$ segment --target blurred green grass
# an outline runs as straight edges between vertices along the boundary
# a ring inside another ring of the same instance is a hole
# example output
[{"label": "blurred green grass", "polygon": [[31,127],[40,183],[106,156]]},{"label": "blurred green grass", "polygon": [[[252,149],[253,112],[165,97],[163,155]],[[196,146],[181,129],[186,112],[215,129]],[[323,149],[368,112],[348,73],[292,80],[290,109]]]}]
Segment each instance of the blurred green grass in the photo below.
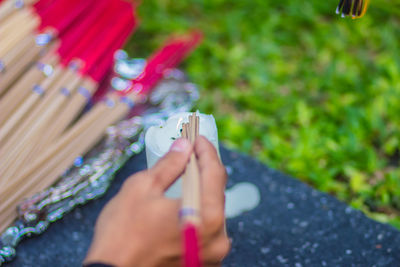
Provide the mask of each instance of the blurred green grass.
[{"label": "blurred green grass", "polygon": [[204,0],[182,1],[160,0],[145,0],[140,6],[138,12],[141,18],[141,25],[126,47],[132,56],[145,57],[155,49],[172,33],[182,33],[191,28],[199,28],[205,33],[205,41],[182,65],[192,80],[201,87],[201,98],[197,106],[202,112],[213,113],[217,121],[220,138],[228,146],[250,154],[272,167],[292,175],[321,190],[332,194],[377,220],[390,223],[400,228],[400,179],[399,156],[400,118],[400,57],[398,48],[400,43],[400,1],[372,0],[366,16],[360,20],[342,19],[334,13],[338,1],[253,0],[249,1]]}]

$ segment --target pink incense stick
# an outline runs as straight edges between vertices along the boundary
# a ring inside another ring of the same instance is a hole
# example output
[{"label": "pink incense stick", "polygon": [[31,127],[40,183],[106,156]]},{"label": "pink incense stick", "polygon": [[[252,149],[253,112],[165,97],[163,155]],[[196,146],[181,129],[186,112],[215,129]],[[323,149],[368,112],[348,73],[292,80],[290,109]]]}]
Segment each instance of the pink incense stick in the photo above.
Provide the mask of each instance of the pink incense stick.
[{"label": "pink incense stick", "polygon": [[[158,58],[153,61],[153,65],[149,65],[149,69],[150,69],[154,76],[162,75],[164,70],[173,66],[180,62],[187,53],[196,46],[196,45],[200,40],[197,35],[192,33],[191,35],[187,35],[184,39],[183,37],[174,39],[175,40],[170,41],[168,47],[170,51],[165,50],[160,52],[156,57]],[[168,58],[162,58],[166,56]]]},{"label": "pink incense stick", "polygon": [[[101,84],[102,82],[108,74],[109,70],[112,68],[114,60],[114,53],[123,46],[134,29],[133,25],[126,28],[124,32],[120,34],[118,38],[113,42],[112,46],[108,48],[105,52],[87,73],[91,78],[97,85]],[[93,93],[87,92],[86,96],[88,100],[91,98]],[[106,84],[106,87],[103,93],[105,93],[109,87],[109,84]],[[94,94],[98,95],[99,87]]]},{"label": "pink incense stick", "polygon": [[179,39],[177,38],[169,41],[163,48],[158,50],[150,59],[143,72],[139,77],[132,81],[132,85],[121,93],[124,94],[134,91],[138,92],[142,94],[147,94],[149,89],[151,88],[162,78],[164,71],[170,68],[173,68],[181,62],[188,53],[192,50],[198,45],[202,38],[202,34],[199,32],[192,32],[192,33]]},{"label": "pink incense stick", "polygon": [[94,65],[97,67],[91,69],[88,73],[91,77],[94,80],[98,83],[100,83],[106,75],[112,66],[114,59],[114,53],[123,46],[126,41],[130,35],[134,28],[133,27],[129,27],[125,32],[120,35],[118,39],[114,42],[113,46],[108,49],[106,54],[102,55],[102,59]]},{"label": "pink incense stick", "polygon": [[96,3],[98,1],[94,0],[79,0],[77,4],[73,6],[72,10],[68,11],[67,16],[65,10],[60,14],[63,14],[63,19],[61,20],[55,20],[58,22],[56,22],[52,25],[51,24],[48,26],[55,28],[59,34],[66,30],[69,26],[71,26],[76,19],[78,17],[81,15],[85,16],[86,14],[91,12],[91,11],[90,7]]},{"label": "pink incense stick", "polygon": [[43,17],[43,13],[55,3],[55,0],[40,0],[38,1],[32,5],[33,10],[34,8],[35,13],[39,15],[41,17]]},{"label": "pink incense stick", "polygon": [[[146,94],[148,89],[152,87],[153,83],[155,83],[151,81],[157,81],[161,76],[156,74],[156,66],[161,66],[161,63],[165,62],[168,59],[174,56],[174,52],[177,51],[176,47],[181,44],[173,43],[175,44],[169,44],[164,47],[154,54],[149,60],[142,73],[137,78],[132,81],[132,85],[121,93],[124,94],[131,92],[129,91],[134,91]],[[163,70],[159,69],[160,73]]]},{"label": "pink incense stick", "polygon": [[184,226],[183,233],[183,242],[184,258],[183,256],[184,263],[184,267],[201,267],[201,261],[199,255],[199,250],[200,250],[197,230],[195,225],[188,223]]},{"label": "pink incense stick", "polygon": [[135,19],[132,10],[127,10],[120,13],[119,18],[117,22],[104,34],[104,38],[102,38],[102,42],[96,45],[92,49],[81,56],[81,58],[85,58],[85,64],[80,72],[87,72],[93,64],[95,64],[99,57],[101,55],[107,50],[118,37],[122,33],[123,33],[126,28],[133,27],[135,24]]},{"label": "pink incense stick", "polygon": [[[192,39],[186,38],[185,41],[184,49],[182,49],[182,41],[184,40],[175,40],[171,41],[156,52],[150,57],[144,71],[142,73],[138,78],[132,80],[131,85],[125,90],[121,92],[116,92],[121,95],[121,99],[124,99],[128,94],[133,93],[138,93],[142,95],[150,94],[154,86],[163,76],[162,74],[166,69],[175,67],[184,57],[187,53],[191,51],[198,43],[201,38],[193,38],[195,35],[189,35]],[[155,67],[158,63],[165,67],[159,70],[161,74],[154,75]],[[100,100],[105,96],[105,92],[100,93],[99,91],[94,97],[98,100]],[[135,85],[139,84],[140,89],[136,89]],[[176,49],[178,45],[181,49]],[[138,83],[140,80],[140,84]]]},{"label": "pink incense stick", "polygon": [[95,5],[92,6],[88,11],[83,13],[78,16],[76,20],[73,21],[68,29],[64,32],[59,34],[59,38],[62,39],[72,34],[82,36],[84,32],[91,28],[102,16],[108,12],[112,1],[116,0],[97,0]]},{"label": "pink incense stick", "polygon": [[[175,39],[171,40],[165,45],[150,56],[147,65],[140,76],[132,80],[131,85],[125,90],[117,93],[123,96],[133,92],[139,93],[143,95],[149,94],[159,80],[160,81],[165,70],[176,67],[187,54],[197,46],[201,39],[201,34],[197,32],[186,36],[186,38]],[[158,70],[156,74],[156,66],[162,66]],[[97,99],[101,99],[101,95],[97,95]]]},{"label": "pink incense stick", "polygon": [[110,0],[100,0],[98,4],[92,11],[87,14],[80,16],[75,23],[77,25],[61,35],[61,45],[57,51],[62,59],[62,64],[66,65],[75,55],[91,42],[95,35],[101,33],[100,29],[97,26],[101,20],[102,22],[101,16],[108,18],[110,13],[110,11],[106,8]]},{"label": "pink incense stick", "polygon": [[41,16],[41,23],[38,30],[43,33],[49,33],[53,37],[58,35],[65,31],[72,23],[75,19],[81,15],[85,10],[89,9],[90,5],[96,0],[87,0],[83,1],[77,0],[57,0],[54,4],[50,5],[50,7],[44,10],[44,12],[40,14]]},{"label": "pink incense stick", "polygon": [[50,25],[57,23],[64,15],[67,15],[67,12],[73,10],[74,6],[78,4],[79,0],[55,0],[54,2],[50,4],[47,8],[40,9],[38,14],[40,15],[41,19],[41,23],[39,27],[40,32]]},{"label": "pink incense stick", "polygon": [[[120,15],[120,12],[124,13],[127,12],[122,9],[121,2],[120,0],[114,0],[110,1],[105,1],[108,6],[103,12],[102,16],[96,20],[92,24],[88,24],[89,28],[84,32],[83,36],[82,35],[82,31],[78,30],[68,35],[71,40],[79,40],[79,42],[74,42],[75,46],[70,50],[66,49],[63,58],[63,64],[67,63],[74,57],[78,55],[84,57],[88,57],[93,51],[89,49],[84,49],[88,46],[93,49],[98,46],[104,46],[103,38],[111,31],[116,24],[121,24],[121,20],[115,20],[115,17]],[[82,38],[78,38],[75,34],[83,37]],[[86,55],[82,54],[84,50],[86,51]],[[63,48],[59,51],[63,54]],[[125,17],[127,17],[127,13]]]},{"label": "pink incense stick", "polygon": [[88,74],[100,85],[99,87],[93,95],[92,100],[93,103],[97,102],[102,99],[107,92],[112,89],[109,83],[109,78],[111,71],[113,65],[115,52],[123,47],[125,43],[134,29],[132,28],[124,34],[127,36],[121,35],[119,40],[116,40],[114,47],[110,48],[109,55],[102,56],[102,62],[95,64],[96,67],[91,69]]}]

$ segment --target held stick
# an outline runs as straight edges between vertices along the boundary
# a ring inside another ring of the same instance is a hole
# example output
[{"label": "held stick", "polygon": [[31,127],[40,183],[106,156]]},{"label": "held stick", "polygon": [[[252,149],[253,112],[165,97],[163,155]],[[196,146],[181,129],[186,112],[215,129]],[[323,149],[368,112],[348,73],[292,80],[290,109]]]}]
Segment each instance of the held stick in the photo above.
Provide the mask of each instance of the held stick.
[{"label": "held stick", "polygon": [[[180,212],[183,228],[184,267],[201,267],[201,261],[199,255],[199,249],[198,226],[200,222],[200,175],[196,157],[194,153],[192,153],[183,176],[183,191],[182,207]],[[193,145],[199,133],[199,118],[194,112],[189,118],[189,123],[184,123],[182,126],[182,138],[188,138]]]}]

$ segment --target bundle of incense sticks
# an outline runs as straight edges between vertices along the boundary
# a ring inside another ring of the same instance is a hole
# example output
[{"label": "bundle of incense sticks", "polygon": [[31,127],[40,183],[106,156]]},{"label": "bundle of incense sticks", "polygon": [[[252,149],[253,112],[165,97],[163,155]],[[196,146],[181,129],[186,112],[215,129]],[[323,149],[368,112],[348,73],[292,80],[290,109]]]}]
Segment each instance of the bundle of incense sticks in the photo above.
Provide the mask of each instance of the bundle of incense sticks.
[{"label": "bundle of incense sticks", "polygon": [[[198,168],[196,156],[192,153],[183,176],[182,201],[182,208],[180,212],[183,228],[183,237],[184,259],[184,266],[189,267],[200,267],[201,263],[199,255],[199,244],[197,228],[200,222],[200,181],[199,168]],[[182,126],[182,137],[188,139],[193,145],[199,133],[199,117],[194,113],[189,116],[189,123],[184,123]]]},{"label": "bundle of incense sticks", "polygon": [[[30,63],[39,57],[41,51],[59,36],[60,37],[65,33],[75,24],[80,27],[77,23],[87,14],[91,14],[97,8],[91,8],[90,4],[93,4],[93,0],[86,1],[68,0],[57,0],[53,1],[45,0],[40,0],[30,7],[20,8],[0,23],[0,96],[6,92],[13,82],[22,75],[25,69],[29,67]],[[0,8],[7,3],[0,4]]]},{"label": "bundle of incense sticks", "polygon": [[[136,102],[141,102],[143,98],[160,79],[165,71],[176,66],[201,40],[201,34],[195,32],[171,40],[150,58],[142,74],[123,92],[111,92],[106,95],[103,100],[97,103],[77,120],[76,118],[98,84],[99,77],[103,76],[113,59],[109,51],[115,51],[124,41],[134,25],[133,12],[124,11],[124,5],[115,4],[114,8],[108,7],[106,12],[118,12],[119,20],[112,22],[102,19],[96,21],[96,26],[92,26],[80,43],[81,49],[73,49],[74,55],[68,54],[61,59],[60,64],[55,65],[53,74],[37,86],[48,89],[44,97],[37,99],[33,109],[27,113],[9,134],[4,134],[6,140],[0,144],[0,170],[3,175],[0,178],[0,231],[16,218],[16,205],[24,198],[41,191],[53,184],[62,173],[71,166],[77,157],[83,155],[103,137],[107,127],[126,117]],[[105,37],[96,40],[94,32],[101,27]],[[21,108],[25,108],[26,100],[19,106],[14,114],[18,113]],[[94,42],[86,42],[87,36],[93,36]],[[62,51],[62,43],[57,51]],[[2,125],[8,125],[9,119]]]},{"label": "bundle of incense sticks", "polygon": [[[113,41],[120,36],[125,40],[135,23],[132,10],[126,9],[126,5],[131,6],[123,1],[111,1],[108,14],[102,15],[105,20],[101,19],[96,22],[83,38],[79,38],[80,42],[78,48],[70,50],[61,62],[55,66],[54,74],[46,79],[38,86],[33,90],[31,94],[16,112],[9,118],[0,131],[1,143],[0,160],[1,158],[0,169],[4,177],[10,177],[19,169],[18,165],[24,165],[25,161],[29,159],[30,154],[36,152],[35,150],[31,151],[31,147],[40,145],[40,142],[50,142],[51,140],[41,140],[43,136],[42,133],[49,123],[63,108],[78,91],[79,85],[89,78],[87,74],[93,74],[93,68],[102,61],[107,60],[112,55],[113,49],[109,50],[113,45]],[[121,19],[112,23],[111,18],[119,14]],[[93,85],[90,89],[84,88],[87,91],[94,91]],[[44,97],[40,96],[47,91],[48,91]],[[29,110],[30,114],[24,117],[21,115],[26,115]],[[103,39],[102,34],[108,36]],[[100,38],[102,42],[98,44]]]},{"label": "bundle of incense sticks", "polygon": [[[14,64],[2,64],[3,70],[0,74],[0,85],[5,93],[0,99],[1,110],[0,115],[0,168],[1,172],[0,181],[1,188],[0,193],[2,199],[0,203],[0,229],[4,228],[15,216],[14,198],[18,196],[20,200],[37,191],[40,186],[33,186],[24,194],[18,194],[18,184],[28,181],[31,177],[25,177],[26,181],[16,179],[34,158],[41,156],[45,151],[77,117],[99,85],[112,65],[114,52],[121,48],[135,27],[136,23],[133,5],[121,0],[79,1],[64,0],[44,1],[37,1],[35,8],[41,8],[42,24],[43,29],[37,28],[35,32],[24,32],[25,37],[19,39],[21,43],[30,38],[36,43],[43,35],[47,35],[47,41],[42,45],[50,47],[45,55],[35,63],[35,60],[41,56],[39,52],[26,63],[30,69],[19,68],[15,81],[10,82],[11,86],[4,84],[4,79],[21,61],[25,61],[27,53],[37,48],[29,43],[30,48],[18,51],[18,56],[15,61],[6,61]],[[4,21],[0,22],[0,27],[20,13],[33,11],[21,8],[8,16]],[[5,50],[2,42],[4,39],[0,38],[0,51]],[[59,36],[58,40],[51,41],[55,36]],[[10,23],[15,27],[14,23],[21,22],[17,20]],[[88,3],[95,4],[89,9]],[[63,8],[66,15],[61,15]],[[54,16],[53,11],[59,16]],[[15,47],[11,47],[12,53]]]},{"label": "bundle of incense sticks", "polygon": [[[22,77],[11,86],[6,93],[0,100],[0,104],[2,107],[2,111],[0,114],[0,127],[10,117],[27,97],[31,95],[30,101],[26,101],[24,112],[20,111],[17,115],[22,119],[26,112],[28,112],[34,98],[39,96],[46,91],[54,79],[61,75],[61,70],[57,68],[53,69],[59,65],[60,59],[65,64],[82,49],[83,46],[90,42],[91,35],[82,40],[85,33],[93,26],[98,28],[91,33],[102,35],[102,26],[96,22],[102,13],[109,14],[113,13],[105,9],[111,1],[100,0],[90,13],[84,14],[74,24],[72,29],[63,34],[62,38],[59,42],[55,42],[52,47],[43,58],[40,59],[35,66],[31,66]],[[0,91],[8,88],[8,83],[3,76],[0,80]],[[23,54],[24,62],[27,61],[26,54]],[[40,85],[41,82],[44,82],[45,78],[48,78],[44,85]],[[75,46],[78,41],[81,45],[79,47]],[[19,120],[12,120],[15,124]],[[0,133],[0,140],[4,136]],[[9,73],[6,68],[6,75]],[[35,92],[40,94],[33,94]]]}]

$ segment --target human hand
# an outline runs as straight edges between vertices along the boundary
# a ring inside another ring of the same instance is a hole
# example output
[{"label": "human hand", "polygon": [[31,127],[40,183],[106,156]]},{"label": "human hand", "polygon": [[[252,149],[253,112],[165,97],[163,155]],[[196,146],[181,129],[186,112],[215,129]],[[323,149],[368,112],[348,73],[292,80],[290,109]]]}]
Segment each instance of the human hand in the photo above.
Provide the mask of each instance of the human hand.
[{"label": "human hand", "polygon": [[96,223],[94,238],[84,263],[86,264],[98,262],[119,266],[149,267],[154,266],[181,266],[182,262],[181,226],[178,216],[180,205],[180,200],[165,198],[164,192],[183,172],[193,149],[198,160],[201,180],[201,222],[199,226],[201,255],[204,266],[218,266],[229,251],[230,243],[224,228],[224,192],[226,181],[226,173],[214,147],[206,138],[201,136],[195,141],[194,148],[186,139],[180,139],[174,142],[169,152],[151,169],[137,173],[126,180],[118,194],[105,206]]}]

